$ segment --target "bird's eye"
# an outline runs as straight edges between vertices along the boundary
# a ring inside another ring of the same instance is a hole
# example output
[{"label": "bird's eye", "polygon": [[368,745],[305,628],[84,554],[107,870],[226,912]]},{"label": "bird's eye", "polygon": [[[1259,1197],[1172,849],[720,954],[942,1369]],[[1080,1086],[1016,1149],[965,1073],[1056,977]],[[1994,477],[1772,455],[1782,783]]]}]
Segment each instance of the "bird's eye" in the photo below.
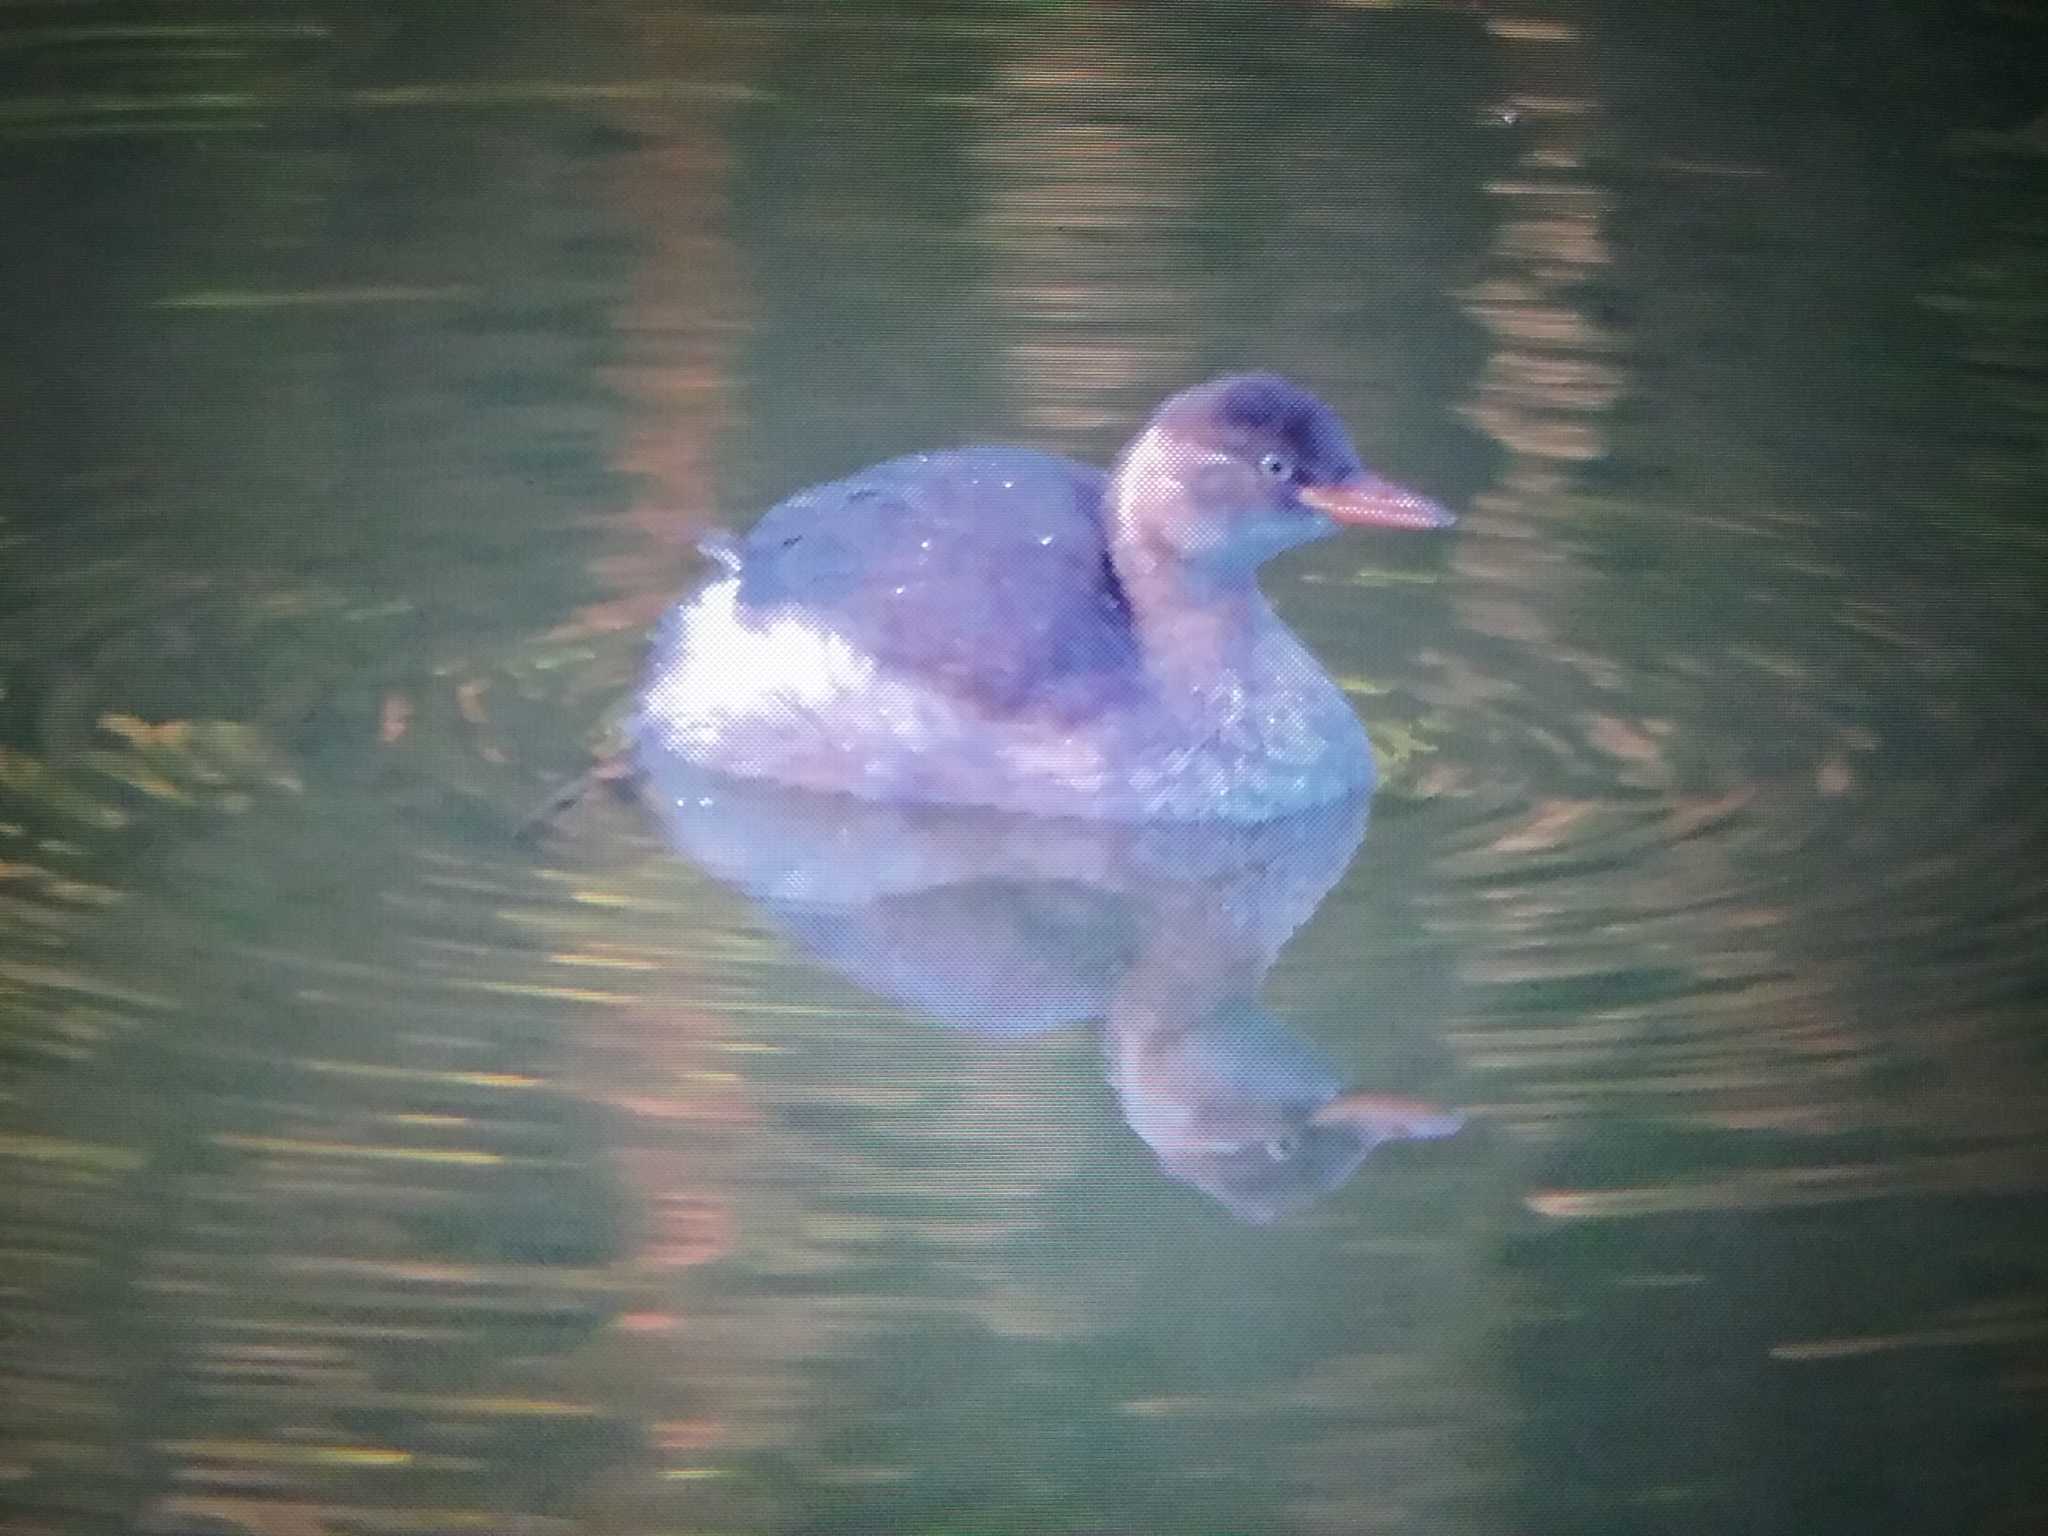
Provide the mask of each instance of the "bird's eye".
[{"label": "bird's eye", "polygon": [[1266,477],[1275,481],[1293,481],[1296,477],[1296,468],[1291,460],[1279,453],[1266,453],[1259,461],[1259,470]]}]

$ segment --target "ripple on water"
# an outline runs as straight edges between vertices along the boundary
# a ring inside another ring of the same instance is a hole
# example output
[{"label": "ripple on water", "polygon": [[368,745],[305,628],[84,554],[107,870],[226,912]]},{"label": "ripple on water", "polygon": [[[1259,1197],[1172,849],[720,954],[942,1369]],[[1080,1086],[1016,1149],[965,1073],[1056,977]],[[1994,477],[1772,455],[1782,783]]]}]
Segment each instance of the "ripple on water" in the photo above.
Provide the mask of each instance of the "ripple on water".
[{"label": "ripple on water", "polygon": [[2048,914],[2048,825],[2032,787],[2036,754],[2021,740],[1990,744],[1947,687],[1904,699],[1854,684],[1889,664],[1898,635],[1868,631],[1805,665],[1697,667],[1681,656],[1617,670],[1551,651],[1469,648],[1439,672],[1440,706],[1457,724],[1433,800],[1429,923],[1457,949],[1467,990],[1453,1039],[1499,1116],[1549,1138],[1629,1121],[1830,1136],[1906,1128],[1947,1143],[2043,1133],[2042,1113],[2022,1072]]}]

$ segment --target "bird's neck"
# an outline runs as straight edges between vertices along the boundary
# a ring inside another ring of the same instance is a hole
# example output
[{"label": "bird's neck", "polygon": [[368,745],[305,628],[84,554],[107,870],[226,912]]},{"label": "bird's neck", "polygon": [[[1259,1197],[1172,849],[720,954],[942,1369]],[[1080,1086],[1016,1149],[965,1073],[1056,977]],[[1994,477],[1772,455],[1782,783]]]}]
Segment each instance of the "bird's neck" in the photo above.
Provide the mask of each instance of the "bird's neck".
[{"label": "bird's neck", "polygon": [[1250,570],[1231,565],[1210,566],[1173,543],[1177,512],[1186,494],[1170,463],[1146,462],[1147,445],[1138,445],[1118,468],[1111,482],[1110,560],[1127,596],[1142,655],[1153,678],[1169,697],[1211,696],[1218,690],[1239,689],[1252,669],[1257,641],[1274,620]]},{"label": "bird's neck", "polygon": [[1218,692],[1240,692],[1253,669],[1258,638],[1271,619],[1271,610],[1254,585],[1243,581],[1223,588],[1189,573],[1180,563],[1166,559],[1123,574],[1143,657],[1150,675],[1170,694],[1207,697]]}]

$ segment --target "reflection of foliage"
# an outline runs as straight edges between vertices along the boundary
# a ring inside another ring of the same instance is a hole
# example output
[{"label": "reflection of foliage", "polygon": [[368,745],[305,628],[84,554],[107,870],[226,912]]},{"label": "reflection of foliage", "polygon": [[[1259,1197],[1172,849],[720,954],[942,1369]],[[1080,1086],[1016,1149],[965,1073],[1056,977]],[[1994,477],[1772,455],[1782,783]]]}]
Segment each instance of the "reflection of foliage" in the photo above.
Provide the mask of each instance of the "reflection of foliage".
[{"label": "reflection of foliage", "polygon": [[[233,588],[209,576],[160,575],[140,555],[99,573],[126,586],[120,601],[79,602],[71,588],[24,593],[0,629],[0,817],[31,828],[115,831],[164,811],[245,812],[263,795],[298,793],[307,781],[371,776],[393,794],[495,799],[516,774],[515,800],[531,795],[533,764],[557,773],[563,720],[593,721],[628,697],[641,643],[636,632],[577,629],[525,638],[490,638],[467,652],[449,643],[439,614],[408,598],[390,599],[243,570]],[[598,727],[593,754],[602,758],[620,726],[607,716]]]},{"label": "reflection of foliage", "polygon": [[1376,722],[1370,731],[1378,767],[1385,791],[1399,795],[1410,789],[1417,770],[1417,759],[1437,753],[1438,741],[1445,732],[1445,722],[1441,716],[1433,714],[1412,720]]},{"label": "reflection of foliage", "polygon": [[[302,787],[289,757],[257,726],[230,720],[179,720],[153,724],[134,716],[109,713],[98,720],[98,744],[49,759],[0,745],[0,801],[11,813],[0,827],[23,851],[0,860],[0,887],[75,909],[118,905],[123,894],[112,886],[65,872],[82,850],[56,832],[60,828],[111,834],[129,826],[135,810],[145,803],[233,814],[252,808],[257,791],[296,792]],[[43,835],[28,843],[30,826],[41,826]]]},{"label": "reflection of foliage", "polygon": [[92,751],[87,759],[96,769],[157,797],[186,801],[216,790],[222,803],[247,800],[242,785],[298,792],[303,786],[284,753],[257,726],[229,720],[177,720],[154,725],[129,715],[105,714],[98,721],[102,731],[126,744],[121,751]]},{"label": "reflection of foliage", "polygon": [[131,795],[158,802],[231,812],[247,810],[257,789],[297,792],[302,787],[288,757],[258,726],[230,720],[182,720],[153,724],[130,715],[106,714],[98,721],[102,739],[120,745],[92,747],[54,762],[12,749],[0,749],[0,788],[56,820],[111,831],[128,824],[129,812],[120,802]]},{"label": "reflection of foliage", "polygon": [[129,817],[121,809],[98,798],[65,775],[56,772],[43,760],[9,748],[0,747],[0,792],[34,810],[40,811],[58,820],[102,830],[113,830],[125,825]]}]

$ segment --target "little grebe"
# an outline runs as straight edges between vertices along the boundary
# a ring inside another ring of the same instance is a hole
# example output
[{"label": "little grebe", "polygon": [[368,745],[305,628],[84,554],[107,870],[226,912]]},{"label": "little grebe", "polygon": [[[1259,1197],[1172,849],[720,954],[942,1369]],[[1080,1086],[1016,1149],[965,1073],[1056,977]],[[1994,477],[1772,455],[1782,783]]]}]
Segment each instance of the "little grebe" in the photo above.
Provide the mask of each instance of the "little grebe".
[{"label": "little grebe", "polygon": [[885,801],[977,805],[1030,814],[1128,820],[1265,820],[1365,790],[1375,778],[1369,744],[1346,698],[1257,590],[1255,571],[1269,557],[1347,525],[1431,529],[1454,520],[1441,506],[1366,471],[1335,414],[1311,395],[1273,374],[1224,376],[1169,398],[1108,472],[1024,448],[980,447],[902,457],[799,493],[770,510],[743,541],[706,546],[724,569],[668,616],[657,641],[633,730],[641,754],[673,754],[716,772]]}]

